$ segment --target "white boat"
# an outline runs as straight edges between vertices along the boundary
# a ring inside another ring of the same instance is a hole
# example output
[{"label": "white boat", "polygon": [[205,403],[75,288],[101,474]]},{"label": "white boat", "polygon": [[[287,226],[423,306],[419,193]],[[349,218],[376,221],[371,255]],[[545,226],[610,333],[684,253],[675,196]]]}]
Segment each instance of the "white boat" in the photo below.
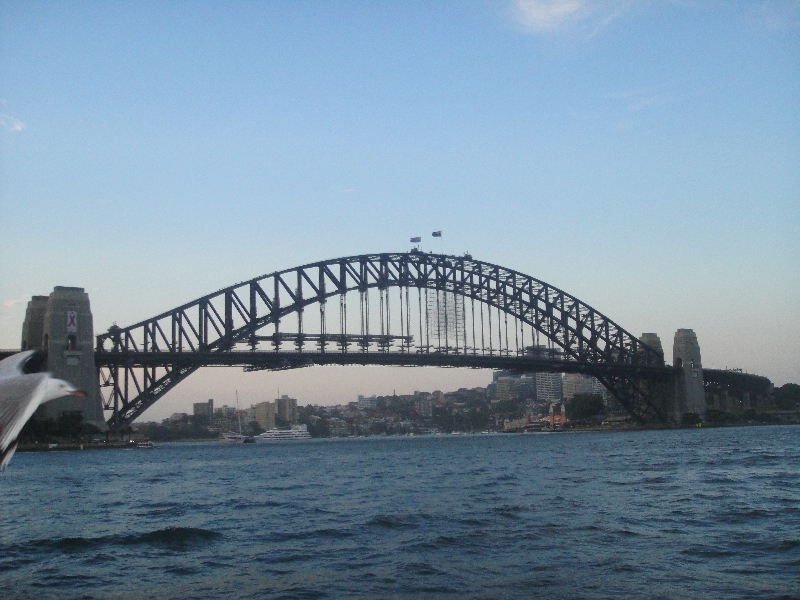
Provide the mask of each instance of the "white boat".
[{"label": "white boat", "polygon": [[303,425],[294,425],[288,430],[281,430],[276,428],[258,435],[256,439],[260,441],[298,440],[311,439],[311,436],[307,429],[307,427],[304,423]]},{"label": "white boat", "polygon": [[141,449],[148,449],[157,447],[152,443],[154,442],[151,441],[145,441],[141,442],[137,442],[136,448]]},{"label": "white boat", "polygon": [[226,443],[239,444],[244,443],[245,436],[241,434],[232,432],[228,432],[223,434],[223,441]]}]

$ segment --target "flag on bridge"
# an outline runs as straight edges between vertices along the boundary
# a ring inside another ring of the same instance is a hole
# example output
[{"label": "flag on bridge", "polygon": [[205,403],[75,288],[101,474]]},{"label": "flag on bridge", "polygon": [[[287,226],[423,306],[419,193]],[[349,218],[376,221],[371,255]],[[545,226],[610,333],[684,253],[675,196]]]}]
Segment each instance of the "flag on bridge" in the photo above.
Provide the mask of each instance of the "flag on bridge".
[{"label": "flag on bridge", "polygon": [[441,231],[436,231],[432,232],[432,237],[437,237],[441,238],[442,236],[442,231],[440,230]]},{"label": "flag on bridge", "polygon": [[421,243],[421,237],[414,237],[410,238],[410,240],[411,243]]}]

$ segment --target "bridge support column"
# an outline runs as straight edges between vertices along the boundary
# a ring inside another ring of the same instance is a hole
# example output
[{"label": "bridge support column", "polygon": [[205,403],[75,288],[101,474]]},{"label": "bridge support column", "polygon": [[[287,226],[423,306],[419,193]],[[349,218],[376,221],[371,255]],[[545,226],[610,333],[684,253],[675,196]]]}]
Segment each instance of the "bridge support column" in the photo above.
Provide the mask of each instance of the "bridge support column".
[{"label": "bridge support column", "polygon": [[66,380],[87,393],[87,397],[68,396],[48,402],[39,409],[39,414],[46,418],[57,418],[65,411],[81,411],[84,421],[105,430],[107,429],[104,418],[94,357],[93,319],[88,297],[83,288],[57,286],[49,296],[34,296],[28,304],[22,334],[22,348],[42,350],[47,353],[47,369],[56,377]]},{"label": "bridge support column", "polygon": [[673,365],[681,369],[676,375],[674,381],[674,400],[672,413],[676,422],[681,423],[683,416],[688,413],[694,413],[701,418],[705,418],[706,406],[700,350],[695,332],[690,329],[679,329],[675,334],[673,348]]},{"label": "bridge support column", "polygon": [[[660,376],[656,377],[644,377],[637,382],[642,391],[649,399],[649,403],[656,409],[659,414],[659,420],[672,417],[672,413],[669,409],[672,407],[673,387],[673,381],[667,377]],[[655,333],[643,333],[638,339],[644,344],[656,351],[660,355],[659,366],[663,366],[664,364],[662,343],[659,336]]]}]

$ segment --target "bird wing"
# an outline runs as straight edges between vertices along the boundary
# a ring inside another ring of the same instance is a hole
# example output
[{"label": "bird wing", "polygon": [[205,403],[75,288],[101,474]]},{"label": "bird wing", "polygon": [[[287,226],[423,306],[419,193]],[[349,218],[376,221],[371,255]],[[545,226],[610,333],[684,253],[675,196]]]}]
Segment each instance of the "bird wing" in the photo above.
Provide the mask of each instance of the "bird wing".
[{"label": "bird wing", "polygon": [[27,350],[29,351],[20,352],[0,361],[0,379],[1,379],[23,375],[23,368],[28,359],[35,353],[35,350]]},{"label": "bird wing", "polygon": [[0,379],[0,454],[4,454],[11,444],[15,442],[25,424],[37,409],[44,397],[47,386],[48,375],[43,373]]},{"label": "bird wing", "polygon": [[5,450],[0,452],[0,472],[4,471],[8,463],[9,463],[15,452],[17,447],[17,439]]}]

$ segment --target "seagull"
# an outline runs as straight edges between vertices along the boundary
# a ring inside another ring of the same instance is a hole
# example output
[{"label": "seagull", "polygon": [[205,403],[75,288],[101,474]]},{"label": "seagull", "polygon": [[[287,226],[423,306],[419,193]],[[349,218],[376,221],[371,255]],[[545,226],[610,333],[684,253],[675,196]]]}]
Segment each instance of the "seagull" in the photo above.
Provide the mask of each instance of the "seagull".
[{"label": "seagull", "polygon": [[0,362],[0,471],[4,471],[16,449],[20,432],[39,406],[51,400],[69,395],[86,397],[87,393],[77,389],[66,381],[52,377],[50,373],[25,373],[25,366],[36,351],[30,350],[12,355]]}]

